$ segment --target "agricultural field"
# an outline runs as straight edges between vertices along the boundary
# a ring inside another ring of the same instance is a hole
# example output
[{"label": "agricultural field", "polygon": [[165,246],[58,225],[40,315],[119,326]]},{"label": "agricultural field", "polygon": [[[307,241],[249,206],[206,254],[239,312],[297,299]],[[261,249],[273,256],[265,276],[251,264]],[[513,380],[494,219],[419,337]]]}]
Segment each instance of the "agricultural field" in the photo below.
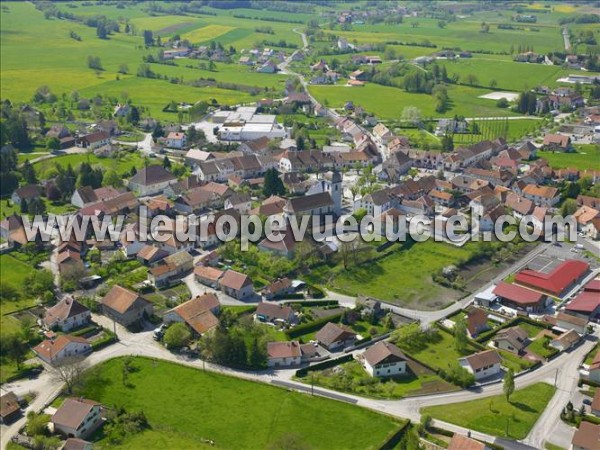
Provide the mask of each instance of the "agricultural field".
[{"label": "agricultural field", "polygon": [[327,104],[333,108],[342,108],[347,101],[352,100],[355,105],[360,105],[367,111],[374,114],[383,119],[393,120],[400,117],[404,108],[408,106],[415,106],[421,110],[424,118],[454,117],[456,115],[467,117],[492,117],[517,115],[510,111],[497,108],[494,101],[483,99],[478,97],[489,92],[489,90],[474,87],[458,85],[447,86],[450,99],[448,111],[441,113],[435,112],[435,105],[431,95],[422,93],[411,93],[399,88],[368,83],[361,87],[348,87],[344,85],[322,86],[309,86],[309,90],[319,102]]},{"label": "agricultural field", "polygon": [[[90,370],[78,394],[112,407],[124,406],[129,411],[143,410],[152,428],[140,435],[128,437],[122,444],[122,448],[135,448],[142,443],[148,448],[162,448],[160,442],[180,442],[184,446],[198,447],[203,438],[213,440],[218,448],[238,448],[241,441],[249,448],[267,448],[292,430],[306,446],[331,448],[338,447],[363,449],[380,447],[383,441],[401,425],[391,418],[345,403],[288,391],[270,386],[194,369],[162,361],[153,361],[143,358],[134,358],[133,363],[134,369],[128,377],[128,387],[122,385],[123,359],[113,359]],[[158,443],[151,439],[159,430],[161,437]],[[369,433],[362,432],[364,423],[369,423]],[[184,385],[186,393],[183,403],[181,391]]]},{"label": "agricultural field", "polygon": [[554,394],[556,388],[544,383],[539,383],[522,389],[516,390],[511,397],[509,403],[504,395],[500,395],[471,401],[423,408],[420,413],[429,415],[434,418],[488,434],[500,437],[507,437],[515,439],[523,439],[531,429]]}]

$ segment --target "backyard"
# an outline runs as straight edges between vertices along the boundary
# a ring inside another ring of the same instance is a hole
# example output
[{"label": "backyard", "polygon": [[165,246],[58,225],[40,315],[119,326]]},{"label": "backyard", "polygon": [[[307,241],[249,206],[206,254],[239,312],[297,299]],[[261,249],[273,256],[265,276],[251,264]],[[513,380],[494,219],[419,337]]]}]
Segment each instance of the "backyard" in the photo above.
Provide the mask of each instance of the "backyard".
[{"label": "backyard", "polygon": [[538,383],[523,389],[517,390],[512,394],[509,403],[504,395],[500,395],[466,402],[422,408],[420,413],[429,415],[434,418],[474,430],[500,437],[507,437],[515,439],[524,439],[539,417],[554,394],[555,388],[545,383]]},{"label": "backyard", "polygon": [[[312,447],[378,448],[388,436],[398,428],[399,423],[391,418],[348,404],[292,392],[262,384],[193,369],[171,363],[136,357],[133,361],[134,370],[129,375],[127,388],[122,383],[123,358],[111,360],[90,370],[84,381],[84,386],[77,394],[100,402],[109,407],[123,406],[132,411],[143,410],[152,428],[141,435],[132,436],[123,443],[122,448],[134,448],[143,443],[145,448],[164,448],[164,443],[180,442],[184,446],[197,447],[203,438],[213,440],[218,448],[239,448],[240,441],[249,448],[266,448],[275,441],[292,433],[299,436],[304,445]],[[152,439],[157,429],[164,438],[156,442]],[[369,423],[369,433],[364,433],[364,423]]]}]

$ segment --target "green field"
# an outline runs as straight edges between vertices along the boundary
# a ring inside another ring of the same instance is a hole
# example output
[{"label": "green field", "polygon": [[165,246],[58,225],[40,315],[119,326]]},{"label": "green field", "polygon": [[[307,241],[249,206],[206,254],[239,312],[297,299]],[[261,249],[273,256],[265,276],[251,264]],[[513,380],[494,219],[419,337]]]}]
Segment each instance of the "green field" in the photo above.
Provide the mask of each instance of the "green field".
[{"label": "green field", "polygon": [[361,295],[372,296],[383,300],[402,305],[415,307],[419,309],[440,308],[450,301],[449,297],[442,305],[435,298],[444,292],[449,292],[445,288],[432,282],[431,275],[436,271],[448,265],[456,265],[459,261],[468,259],[477,243],[469,243],[461,248],[444,243],[429,240],[403,249],[398,248],[389,255],[375,262],[351,268],[346,272],[341,265],[331,270],[319,273],[315,270],[311,275],[314,279],[322,281],[332,290],[348,295],[356,296]]},{"label": "green field", "polygon": [[541,158],[546,159],[552,168],[556,169],[567,168],[571,168],[580,170],[584,170],[588,169],[593,170],[600,170],[600,145],[596,144],[585,145],[577,146],[577,152],[568,153],[556,152],[550,152],[538,151],[537,155]]},{"label": "green field", "polygon": [[556,388],[544,383],[538,383],[523,389],[517,390],[512,394],[510,404],[504,395],[500,395],[467,402],[457,403],[423,408],[420,413],[429,415],[434,418],[470,429],[500,437],[507,437],[515,439],[524,439],[539,417],[554,394]]},{"label": "green field", "polygon": [[[121,448],[164,448],[166,441],[171,448],[173,442],[181,443],[182,447],[198,446],[202,439],[214,439],[216,448],[240,448],[241,442],[245,448],[267,448],[275,441],[289,434],[297,435],[307,448],[378,448],[389,434],[400,425],[393,419],[352,405],[289,391],[261,384],[189,368],[162,361],[153,361],[143,358],[135,358],[133,364],[135,369],[128,377],[129,387],[124,387],[121,380],[123,359],[114,359],[90,370],[83,388],[78,394],[101,402],[108,407],[123,406],[129,410],[143,410],[153,430],[126,440]],[[364,433],[365,423],[369,423],[369,433]],[[158,431],[162,437],[153,441]]]},{"label": "green field", "polygon": [[449,109],[443,113],[435,113],[435,105],[431,95],[419,93],[410,93],[400,88],[378,85],[371,82],[361,87],[347,87],[342,85],[326,86],[309,86],[310,92],[322,103],[326,101],[332,108],[342,108],[347,101],[351,100],[379,118],[396,120],[400,118],[403,110],[406,106],[415,106],[420,109],[424,117],[454,117],[454,115],[461,115],[467,117],[494,117],[516,115],[510,111],[497,108],[494,101],[478,98],[480,96],[486,94],[489,90],[459,85],[448,85],[448,94],[450,98]]},{"label": "green field", "polygon": [[[289,29],[286,24],[264,23],[228,17],[199,18],[184,16],[148,17],[138,5],[120,9],[113,6],[95,7],[79,7],[75,14],[86,15],[101,14],[115,18],[130,18],[138,31],[138,35],[115,34],[104,40],[96,38],[96,30],[73,21],[52,19],[48,20],[30,3],[4,2],[8,9],[3,11],[0,21],[2,70],[0,80],[1,87],[0,96],[15,101],[28,101],[39,86],[46,85],[57,95],[78,90],[81,96],[90,97],[98,94],[117,98],[126,91],[134,103],[147,107],[152,116],[160,119],[176,121],[177,115],[162,112],[162,108],[171,101],[192,103],[197,101],[214,99],[223,104],[236,104],[256,100],[250,94],[236,90],[207,87],[198,88],[190,86],[173,84],[166,80],[140,79],[134,75],[144,55],[157,53],[158,49],[143,49],[141,31],[146,27],[158,30],[174,25],[192,22],[198,33],[205,29],[207,41],[218,38],[214,27],[231,30],[221,36],[223,45],[233,45],[239,50],[252,48],[254,42],[267,38],[271,40],[283,39],[300,44],[300,37]],[[222,70],[208,74],[201,71],[187,71],[182,67],[152,65],[157,73],[189,79],[210,77],[220,81],[270,87],[281,86],[282,77],[268,74],[240,74],[235,66],[232,71]],[[87,59],[89,55],[100,57],[104,71],[98,73],[87,67]],[[276,35],[256,34],[253,29],[259,24],[272,26]],[[122,75],[117,79],[117,71],[121,64],[127,64],[131,75]],[[69,37],[71,30],[81,36],[81,42]],[[243,36],[238,35],[241,29]]]}]

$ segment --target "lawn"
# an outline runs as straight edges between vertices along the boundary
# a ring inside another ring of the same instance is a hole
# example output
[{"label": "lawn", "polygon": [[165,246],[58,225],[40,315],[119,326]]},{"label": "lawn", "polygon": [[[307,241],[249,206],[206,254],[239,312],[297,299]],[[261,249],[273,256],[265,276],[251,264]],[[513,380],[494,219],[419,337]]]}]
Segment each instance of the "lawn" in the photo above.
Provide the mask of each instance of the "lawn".
[{"label": "lawn", "polygon": [[478,243],[470,243],[460,248],[444,243],[430,240],[425,242],[412,245],[406,245],[401,248],[396,244],[394,252],[375,262],[350,268],[347,272],[340,264],[334,268],[322,267],[314,269],[310,276],[314,281],[325,284],[331,289],[347,295],[355,296],[360,295],[372,296],[383,300],[402,305],[408,305],[423,309],[440,308],[450,301],[450,297],[440,303],[437,298],[442,294],[446,293],[450,295],[455,292],[432,282],[431,274],[449,265],[457,265],[460,261],[468,259]]},{"label": "lawn", "polygon": [[422,408],[420,413],[429,415],[434,418],[461,426],[470,429],[500,437],[507,437],[515,439],[524,439],[539,417],[554,394],[555,388],[545,383],[538,383],[523,389],[516,390],[511,397],[510,404],[506,399],[504,395],[500,395],[466,402]]},{"label": "lawn", "polygon": [[540,151],[537,153],[538,157],[546,159],[552,168],[556,169],[565,168],[572,168],[580,170],[590,169],[593,170],[600,170],[600,145],[594,144],[577,146],[577,152],[568,153],[556,152],[548,152]]},{"label": "lawn", "polygon": [[[213,439],[217,448],[240,448],[241,442],[245,448],[266,448],[281,437],[293,432],[307,447],[334,448],[378,448],[389,434],[398,428],[398,422],[388,417],[344,403],[284,390],[270,386],[189,368],[162,361],[153,361],[143,358],[134,358],[135,371],[128,376],[129,387],[124,387],[121,381],[122,359],[111,360],[90,370],[83,388],[78,394],[101,402],[109,407],[123,406],[129,410],[143,410],[151,425],[153,431],[132,437],[124,442],[123,448],[158,448],[172,447],[172,442],[181,442],[184,447],[199,447],[200,439]],[[157,442],[152,439],[155,430],[163,436]],[[369,423],[369,433],[364,432],[364,423]]]}]

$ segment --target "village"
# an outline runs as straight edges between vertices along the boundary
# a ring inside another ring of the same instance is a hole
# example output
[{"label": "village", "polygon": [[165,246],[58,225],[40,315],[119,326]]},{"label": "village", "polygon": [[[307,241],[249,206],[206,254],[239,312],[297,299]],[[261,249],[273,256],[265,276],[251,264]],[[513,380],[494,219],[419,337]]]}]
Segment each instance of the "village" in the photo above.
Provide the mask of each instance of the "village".
[{"label": "village", "polygon": [[[160,33],[139,21],[71,17],[60,8],[36,5],[41,20],[96,27],[116,40],[121,34],[146,52],[135,78],[120,66],[116,81],[160,82],[174,89],[215,89],[212,97],[145,104],[142,95],[56,94],[42,85],[28,102],[2,101],[0,248],[2,320],[0,421],[3,449],[86,449],[107,447],[226,448],[539,449],[597,450],[600,439],[600,173],[598,166],[600,127],[598,53],[580,51],[596,38],[558,15],[561,51],[545,51],[540,39],[505,50],[441,45],[411,38],[364,37],[365,29],[395,30],[406,20],[412,32],[442,33],[457,20],[452,4],[429,18],[420,5],[335,8],[312,18],[302,10],[313,6],[284,4],[293,11],[269,16],[269,9],[247,8],[228,15],[209,4],[166,6],[158,2],[141,19],[166,21]],[[487,43],[491,32],[546,33],[544,12],[511,8],[510,23],[494,23],[496,10],[484,6],[469,29]],[[558,67],[543,82],[516,84],[499,77],[483,82],[467,70],[473,62],[492,65],[495,57],[532,74]],[[251,23],[246,41],[208,40],[210,32],[243,33],[227,24]],[[383,105],[386,89],[403,90],[398,105],[373,107],[373,97]],[[178,20],[179,15],[216,21],[208,31]],[[230,431],[235,410],[248,407],[246,422],[234,419],[241,437]],[[365,228],[339,228],[330,221],[369,222]],[[251,239],[245,226],[251,216],[263,227]],[[274,429],[246,435],[281,413]],[[90,55],[87,67],[103,78],[104,68]],[[206,409],[203,427],[191,424],[197,409]],[[206,231],[183,240],[193,222]],[[203,73],[199,79],[176,74],[178,68]],[[51,224],[30,235],[32,219]],[[469,89],[479,94],[471,104],[459,96]],[[102,236],[89,219],[111,225]],[[373,426],[373,437],[361,430],[367,421]],[[310,226],[298,232],[298,223],[307,218]],[[80,42],[81,36],[70,30],[69,40]],[[100,5],[123,11],[131,6]],[[466,225],[449,232],[457,220]],[[234,101],[224,91],[238,91]]]}]

